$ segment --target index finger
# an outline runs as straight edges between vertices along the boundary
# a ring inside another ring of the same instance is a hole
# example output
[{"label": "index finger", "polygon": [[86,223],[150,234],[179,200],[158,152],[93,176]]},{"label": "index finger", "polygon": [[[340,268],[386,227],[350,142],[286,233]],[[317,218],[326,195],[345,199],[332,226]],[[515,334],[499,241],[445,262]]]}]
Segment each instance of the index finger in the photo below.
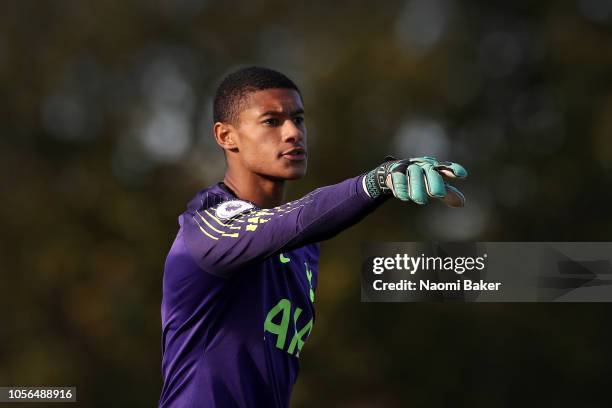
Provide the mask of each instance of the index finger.
[{"label": "index finger", "polygon": [[443,175],[450,178],[463,178],[467,177],[468,173],[466,169],[458,163],[450,162],[439,162],[435,167],[436,170]]}]

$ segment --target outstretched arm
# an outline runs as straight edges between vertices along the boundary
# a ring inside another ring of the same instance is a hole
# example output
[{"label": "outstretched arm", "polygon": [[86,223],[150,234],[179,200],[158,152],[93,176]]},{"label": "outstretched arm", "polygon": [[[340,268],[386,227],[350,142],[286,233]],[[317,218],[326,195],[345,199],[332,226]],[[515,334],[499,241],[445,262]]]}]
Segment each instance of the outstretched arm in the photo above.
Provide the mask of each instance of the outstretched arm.
[{"label": "outstretched arm", "polygon": [[[299,199],[270,209],[262,209],[245,202],[235,204],[245,210],[226,219],[228,202],[209,208],[192,209],[183,214],[181,221],[186,245],[192,255],[203,269],[214,274],[224,276],[251,263],[265,258],[273,254],[330,238],[358,222],[393,195],[403,200],[412,200],[416,202],[425,195],[446,200],[452,204],[463,204],[457,201],[458,190],[446,190],[440,172],[454,167],[437,167],[429,162],[424,163],[422,159],[388,161],[367,174],[349,179],[337,184],[319,188]],[[461,178],[466,175],[454,175]]]}]

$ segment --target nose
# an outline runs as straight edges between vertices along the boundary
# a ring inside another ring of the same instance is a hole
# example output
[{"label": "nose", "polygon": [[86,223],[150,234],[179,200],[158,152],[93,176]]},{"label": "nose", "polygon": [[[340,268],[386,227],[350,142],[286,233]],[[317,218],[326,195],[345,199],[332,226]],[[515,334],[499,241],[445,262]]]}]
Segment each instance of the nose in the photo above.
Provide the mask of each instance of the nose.
[{"label": "nose", "polygon": [[285,120],[282,131],[283,142],[290,143],[294,143],[299,142],[303,140],[305,136],[304,131],[299,127],[291,120]]}]

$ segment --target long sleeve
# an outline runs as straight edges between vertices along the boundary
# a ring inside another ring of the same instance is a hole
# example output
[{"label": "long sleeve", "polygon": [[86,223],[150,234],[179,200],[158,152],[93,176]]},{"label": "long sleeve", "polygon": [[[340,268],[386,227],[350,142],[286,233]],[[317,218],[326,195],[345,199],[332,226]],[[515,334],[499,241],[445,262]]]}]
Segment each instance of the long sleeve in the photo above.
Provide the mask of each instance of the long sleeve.
[{"label": "long sleeve", "polygon": [[203,204],[198,208],[189,209],[180,217],[186,246],[200,267],[206,271],[219,276],[225,276],[234,271],[273,254],[330,238],[361,220],[383,202],[386,198],[372,199],[363,188],[363,176],[358,176],[334,185],[319,188],[299,199],[271,209],[262,209],[243,202],[246,210],[232,217],[224,218],[221,209],[222,203],[209,207]]}]

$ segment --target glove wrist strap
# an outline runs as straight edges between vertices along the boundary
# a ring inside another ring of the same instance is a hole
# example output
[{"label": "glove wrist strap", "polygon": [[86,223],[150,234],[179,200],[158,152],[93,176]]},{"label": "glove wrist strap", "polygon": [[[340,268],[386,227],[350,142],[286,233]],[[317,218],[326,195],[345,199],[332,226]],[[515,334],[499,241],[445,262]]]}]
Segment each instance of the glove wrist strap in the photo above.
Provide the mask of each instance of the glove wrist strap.
[{"label": "glove wrist strap", "polygon": [[368,193],[374,199],[378,197],[383,193],[381,189],[378,184],[377,177],[377,172],[379,168],[372,170],[366,174],[365,179],[365,186]]},{"label": "glove wrist strap", "polygon": [[386,162],[374,169],[369,172],[365,177],[365,185],[369,195],[373,198],[376,198],[384,194],[391,194],[391,189],[386,185],[386,180],[388,173],[388,171],[391,161],[386,161]]}]

